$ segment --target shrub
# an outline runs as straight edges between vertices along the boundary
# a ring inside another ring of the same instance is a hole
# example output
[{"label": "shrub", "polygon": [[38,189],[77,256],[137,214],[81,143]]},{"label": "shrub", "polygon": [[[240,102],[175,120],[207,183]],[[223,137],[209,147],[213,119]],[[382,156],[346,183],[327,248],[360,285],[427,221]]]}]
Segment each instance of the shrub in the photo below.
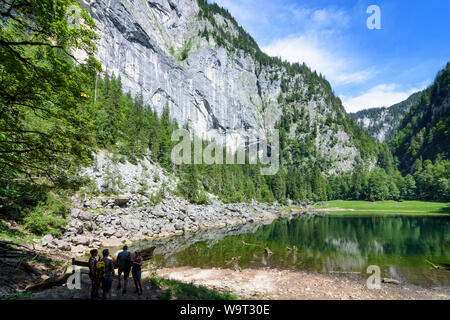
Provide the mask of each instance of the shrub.
[{"label": "shrub", "polygon": [[26,228],[31,232],[38,235],[51,234],[55,236],[61,236],[61,228],[68,222],[65,218],[67,211],[67,196],[51,192],[47,194],[46,202],[39,202],[35,208],[28,211],[24,220]]},{"label": "shrub", "polygon": [[55,236],[60,236],[61,232],[60,228],[64,226],[67,222],[65,219],[58,217],[52,215],[38,209],[29,211],[28,216],[24,219],[26,227],[28,230],[35,234],[40,235],[48,234],[49,233]]}]

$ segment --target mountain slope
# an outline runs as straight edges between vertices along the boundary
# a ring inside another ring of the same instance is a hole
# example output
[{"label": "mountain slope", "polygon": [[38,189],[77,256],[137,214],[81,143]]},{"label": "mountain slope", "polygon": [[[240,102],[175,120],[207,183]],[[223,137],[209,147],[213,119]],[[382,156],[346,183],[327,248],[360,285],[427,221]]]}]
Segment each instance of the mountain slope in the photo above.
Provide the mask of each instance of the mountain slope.
[{"label": "mountain slope", "polygon": [[369,134],[381,142],[389,141],[394,137],[397,132],[398,127],[401,123],[404,117],[408,112],[412,105],[417,103],[421,96],[422,92],[418,92],[413,94],[405,100],[389,107],[373,108],[361,110],[355,113],[350,113],[349,116],[361,127]]},{"label": "mountain slope", "polygon": [[390,143],[393,153],[400,160],[400,169],[404,172],[412,172],[416,169],[414,164],[418,161],[420,162],[427,159],[434,161],[439,157],[448,160],[450,152],[450,61],[444,69],[439,72],[433,84],[423,92],[423,94],[418,103],[413,106],[400,125],[398,134]]},{"label": "mountain slope", "polygon": [[[311,162],[322,164],[322,170],[330,173],[350,171],[359,158],[372,163],[376,155],[375,145],[363,132],[352,123],[345,112],[339,99],[335,97],[328,82],[304,65],[286,63],[262,53],[255,41],[236,22],[226,10],[202,0],[188,0],[118,1],[95,0],[82,2],[88,7],[101,35],[98,45],[98,57],[107,73],[121,77],[123,89],[134,94],[142,92],[145,101],[160,114],[165,106],[169,107],[171,117],[181,125],[187,123],[196,134],[207,140],[220,139],[226,134],[232,138],[259,137],[265,139],[282,123],[285,139],[283,146],[290,155],[286,156],[300,165]],[[227,147],[234,150],[238,147],[237,143],[228,139]]]}]

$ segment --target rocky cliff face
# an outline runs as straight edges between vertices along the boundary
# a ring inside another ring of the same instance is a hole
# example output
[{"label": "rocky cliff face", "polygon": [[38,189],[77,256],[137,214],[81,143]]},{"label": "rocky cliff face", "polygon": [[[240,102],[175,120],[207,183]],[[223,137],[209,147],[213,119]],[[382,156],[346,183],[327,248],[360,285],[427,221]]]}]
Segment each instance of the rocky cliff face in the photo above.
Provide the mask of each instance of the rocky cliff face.
[{"label": "rocky cliff face", "polygon": [[295,139],[316,132],[313,140],[319,153],[331,162],[335,171],[349,171],[359,153],[352,139],[342,127],[325,124],[325,119],[339,117],[345,112],[332,106],[319,86],[312,91],[309,82],[302,73],[293,74],[283,67],[261,64],[254,56],[236,47],[230,41],[223,43],[216,37],[206,35],[225,35],[229,39],[238,39],[243,32],[231,18],[214,12],[209,19],[200,14],[202,9],[196,0],[85,0],[81,3],[89,9],[99,31],[101,38],[98,43],[98,57],[107,73],[121,77],[123,89],[134,94],[142,92],[145,102],[160,113],[168,105],[172,117],[181,125],[187,123],[196,134],[209,141],[227,135],[227,146],[234,151],[237,147],[236,138],[253,137],[267,138],[276,123],[287,112],[286,105],[281,102],[279,97],[295,91],[306,93],[303,97],[296,100],[295,107],[300,114],[307,115],[303,133],[296,134],[296,128],[292,129],[289,137]]},{"label": "rocky cliff face", "polygon": [[353,120],[369,134],[381,142],[386,142],[391,140],[395,135],[401,122],[412,106],[418,102],[421,96],[422,92],[416,92],[407,99],[399,103],[387,108],[387,107],[366,109],[355,113],[351,113],[350,116]]}]

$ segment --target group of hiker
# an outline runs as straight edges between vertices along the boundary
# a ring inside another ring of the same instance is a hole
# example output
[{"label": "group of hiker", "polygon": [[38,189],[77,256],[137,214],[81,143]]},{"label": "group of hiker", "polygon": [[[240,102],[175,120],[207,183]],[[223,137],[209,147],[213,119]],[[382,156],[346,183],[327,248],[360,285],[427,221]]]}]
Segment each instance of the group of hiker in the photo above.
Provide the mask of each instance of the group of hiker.
[{"label": "group of hiker", "polygon": [[[90,252],[91,255],[88,262],[89,266],[89,276],[91,280],[91,299],[96,299],[100,298],[99,293],[99,288],[101,288],[103,292],[103,299],[106,300],[109,298],[112,288],[113,277],[115,277],[115,265],[110,256],[109,250],[105,248],[102,252],[103,257],[97,260],[98,250],[93,248]],[[128,246],[125,245],[122,251],[118,254],[116,263],[118,267],[118,283],[117,290],[121,290],[121,277],[123,274],[123,287],[122,294],[125,294],[127,290],[128,279],[131,271],[136,289],[135,293],[142,296],[143,290],[141,275],[141,268],[143,263],[143,259],[139,250],[135,250],[134,257],[128,250]]]}]

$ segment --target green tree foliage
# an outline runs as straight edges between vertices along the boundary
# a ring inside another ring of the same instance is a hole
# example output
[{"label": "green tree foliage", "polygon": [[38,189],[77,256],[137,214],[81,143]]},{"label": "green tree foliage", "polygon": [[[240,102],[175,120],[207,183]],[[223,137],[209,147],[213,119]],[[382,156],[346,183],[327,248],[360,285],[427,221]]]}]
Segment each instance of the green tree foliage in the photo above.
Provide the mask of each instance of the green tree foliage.
[{"label": "green tree foliage", "polygon": [[416,198],[424,200],[441,200],[448,201],[450,200],[448,187],[450,179],[450,161],[446,160],[437,160],[434,164],[429,160],[425,160],[422,168],[414,173],[414,177],[416,185]]},{"label": "green tree foliage", "polygon": [[206,194],[200,187],[200,183],[199,181],[200,177],[198,171],[197,165],[193,164],[183,165],[183,170],[180,183],[178,185],[179,192],[188,200],[193,203],[199,204],[203,204],[207,202]]},{"label": "green tree foliage", "polygon": [[427,160],[435,161],[439,157],[442,159],[448,159],[450,154],[450,108],[446,107],[450,93],[450,61],[444,69],[439,72],[433,84],[424,91],[418,103],[411,107],[410,111],[405,117],[399,128],[399,133],[390,143],[394,155],[398,158],[400,170],[406,174],[412,173],[418,169],[417,164],[418,160],[422,161]]},{"label": "green tree foliage", "polygon": [[[90,77],[100,66],[91,56],[95,48],[93,41],[97,37],[92,29],[94,25],[86,10],[78,9],[82,19],[79,27],[71,27],[66,18],[70,14],[69,7],[78,5],[70,0],[45,0],[41,1],[21,0],[14,1],[2,0],[0,12],[1,21],[0,30],[0,199],[7,199],[8,203],[2,202],[0,206],[11,205],[25,193],[33,198],[44,185],[62,185],[67,183],[68,172],[74,168],[73,164],[86,162],[92,142],[90,134],[92,125],[88,110],[85,106]],[[74,49],[84,50],[90,57],[87,61],[76,64],[72,53]],[[36,183],[39,187],[34,186],[30,189],[30,183]]]}]

